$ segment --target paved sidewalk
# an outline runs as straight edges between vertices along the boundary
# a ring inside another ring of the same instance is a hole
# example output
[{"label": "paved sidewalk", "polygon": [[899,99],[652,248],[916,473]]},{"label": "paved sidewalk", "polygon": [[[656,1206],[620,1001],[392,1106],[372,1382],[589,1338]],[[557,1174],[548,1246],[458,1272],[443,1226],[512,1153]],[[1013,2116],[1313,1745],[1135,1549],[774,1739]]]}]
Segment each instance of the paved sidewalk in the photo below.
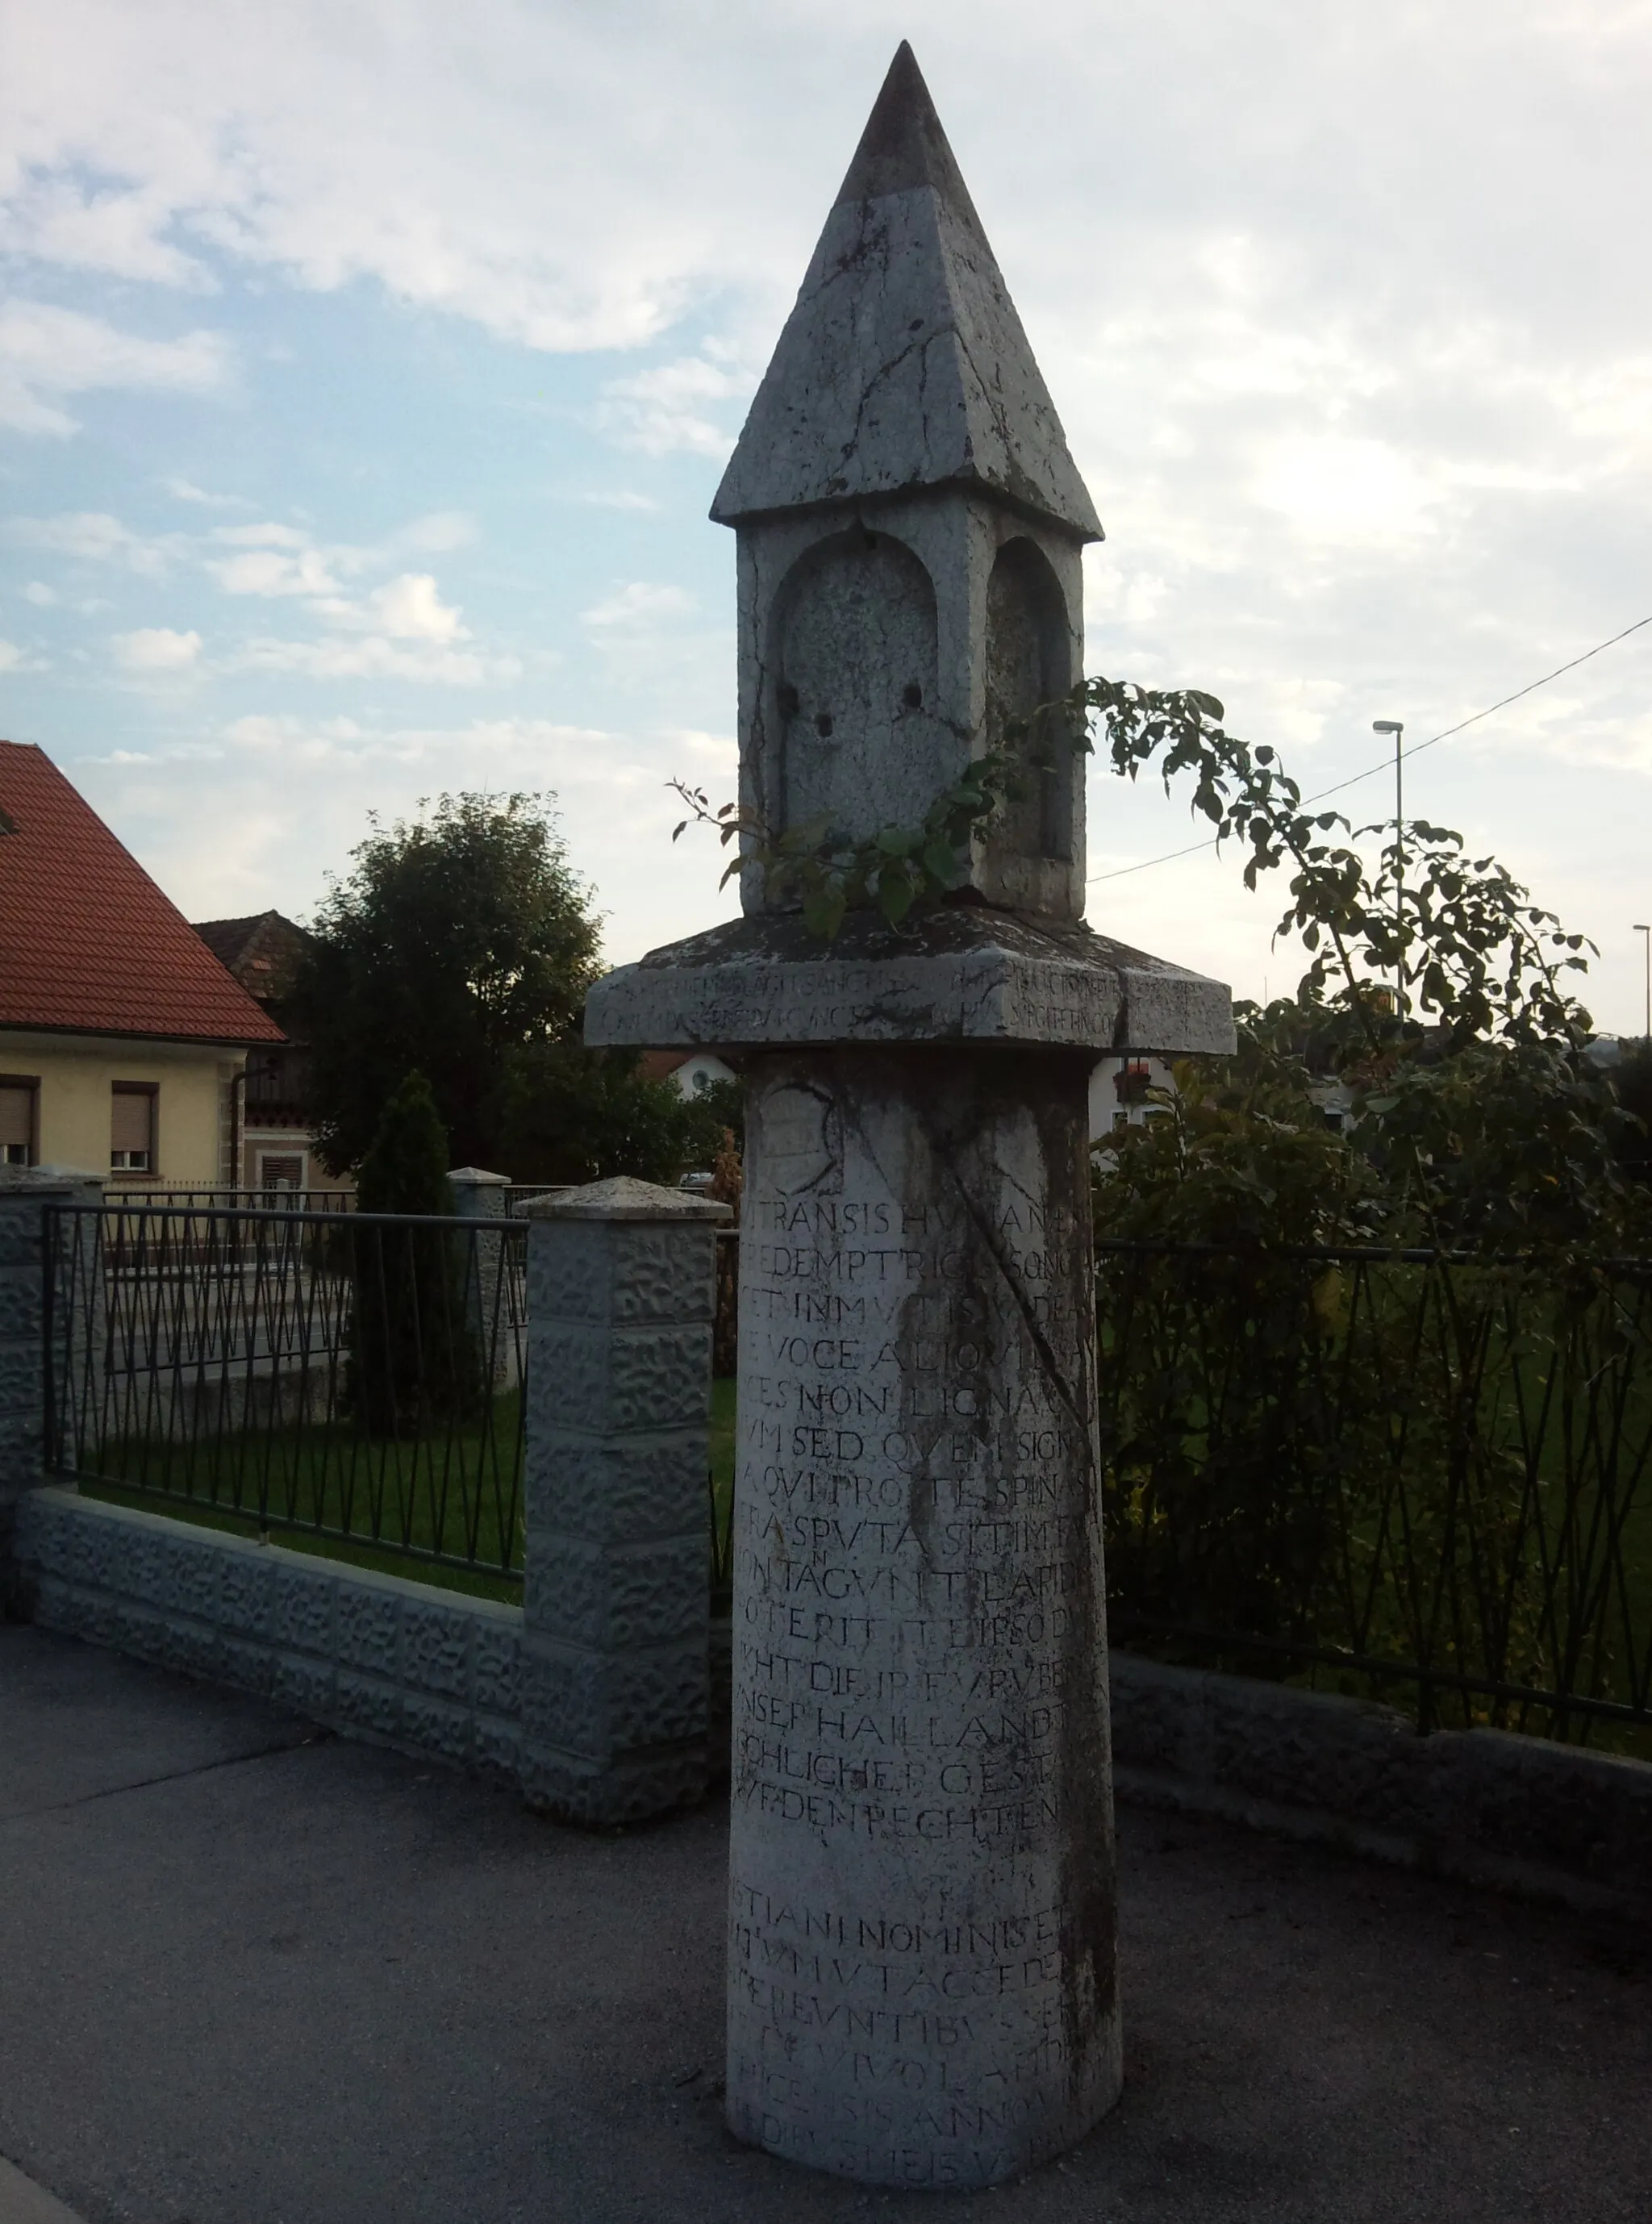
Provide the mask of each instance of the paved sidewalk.
[{"label": "paved sidewalk", "polygon": [[1009,2224],[1643,2224],[1652,2211],[1652,1941],[1217,1826],[1127,1811],[1121,1817],[1129,2086],[1119,2111],[1072,2157],[1018,2185],[971,2197],[866,2194],[735,2145],[719,2119],[722,1816],[716,1809],[614,1838],[562,1831],[455,1774],[323,1734],[292,1717],[35,1631],[0,1627],[0,2153],[91,2224],[835,2224],[838,2219],[989,2218]]}]

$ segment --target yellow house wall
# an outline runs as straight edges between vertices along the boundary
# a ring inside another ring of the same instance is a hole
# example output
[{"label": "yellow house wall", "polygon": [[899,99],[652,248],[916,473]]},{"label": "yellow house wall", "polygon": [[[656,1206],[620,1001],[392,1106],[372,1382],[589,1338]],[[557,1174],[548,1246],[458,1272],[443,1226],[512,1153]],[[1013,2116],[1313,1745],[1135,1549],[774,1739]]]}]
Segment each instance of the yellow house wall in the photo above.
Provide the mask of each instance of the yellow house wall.
[{"label": "yellow house wall", "polygon": [[[0,1029],[0,1073],[39,1077],[37,1160],[110,1178],[112,1084],[118,1081],[152,1084],[157,1088],[154,1183],[205,1188],[222,1183],[226,1089],[246,1062],[243,1050],[140,1039],[48,1035]],[[144,1186],[143,1176],[114,1176],[122,1185]]]}]

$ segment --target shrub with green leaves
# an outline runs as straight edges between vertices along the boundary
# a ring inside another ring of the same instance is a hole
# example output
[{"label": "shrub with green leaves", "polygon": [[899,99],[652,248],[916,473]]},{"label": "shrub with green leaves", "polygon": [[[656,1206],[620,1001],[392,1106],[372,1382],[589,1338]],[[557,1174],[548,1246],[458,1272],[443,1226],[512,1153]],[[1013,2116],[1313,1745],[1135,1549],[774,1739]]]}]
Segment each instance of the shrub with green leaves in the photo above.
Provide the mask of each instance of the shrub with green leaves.
[{"label": "shrub with green leaves", "polygon": [[468,1237],[452,1224],[447,1138],[425,1076],[410,1073],[384,1108],[372,1147],[363,1163],[357,1187],[358,1215],[419,1215],[430,1223],[422,1227],[385,1225],[358,1216],[350,1228],[353,1304],[350,1392],[352,1406],[371,1434],[410,1438],[479,1411],[483,1400],[482,1369],[467,1305]]}]

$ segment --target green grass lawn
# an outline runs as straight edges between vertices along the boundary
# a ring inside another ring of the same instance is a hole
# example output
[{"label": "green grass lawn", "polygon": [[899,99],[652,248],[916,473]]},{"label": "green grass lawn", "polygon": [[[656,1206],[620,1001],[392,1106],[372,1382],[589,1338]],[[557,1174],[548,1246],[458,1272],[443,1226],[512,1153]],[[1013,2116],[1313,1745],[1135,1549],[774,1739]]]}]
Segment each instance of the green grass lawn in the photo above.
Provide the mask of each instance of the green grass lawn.
[{"label": "green grass lawn", "polygon": [[371,1437],[349,1422],[223,1431],[175,1444],[138,1436],[105,1440],[97,1452],[97,1472],[76,1477],[82,1493],[243,1536],[265,1535],[282,1545],[478,1595],[519,1601],[522,1550],[520,1393],[513,1390],[494,1399],[487,1414],[442,1435],[405,1441]]},{"label": "green grass lawn", "polygon": [[[82,1494],[152,1511],[234,1535],[260,1536],[288,1548],[476,1595],[520,1602],[521,1558],[520,1393],[496,1399],[487,1424],[455,1431],[450,1439],[397,1443],[368,1437],[347,1423],[218,1434],[174,1445],[137,1437],[108,1440],[98,1453],[99,1472],[76,1477]],[[735,1382],[729,1378],[712,1385],[709,1452],[717,1520],[726,1526],[732,1495],[735,1463]],[[473,1538],[476,1567],[457,1566],[419,1555],[467,1556]]]}]

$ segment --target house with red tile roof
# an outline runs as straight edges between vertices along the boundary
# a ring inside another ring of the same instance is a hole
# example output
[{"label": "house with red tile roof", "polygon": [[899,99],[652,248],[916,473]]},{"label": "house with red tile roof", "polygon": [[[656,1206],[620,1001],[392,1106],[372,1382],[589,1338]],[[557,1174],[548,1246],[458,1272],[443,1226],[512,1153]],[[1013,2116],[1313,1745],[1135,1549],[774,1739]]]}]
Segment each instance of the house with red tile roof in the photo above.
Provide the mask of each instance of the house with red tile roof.
[{"label": "house with red tile roof", "polygon": [[298,976],[313,939],[308,931],[274,909],[243,918],[194,922],[194,930],[235,978],[287,1034],[285,1044],[255,1046],[249,1053],[241,1095],[239,1180],[243,1187],[274,1197],[280,1192],[323,1191],[340,1204],[354,1187],[351,1177],[332,1175],[316,1158],[309,1097],[309,1059],[293,999]]},{"label": "house with red tile roof", "polygon": [[101,1174],[117,1186],[234,1187],[238,1167],[236,1127],[240,1082],[249,1048],[285,1041],[277,1021],[241,986],[49,758],[34,747],[0,741],[0,1163],[59,1165]]}]

